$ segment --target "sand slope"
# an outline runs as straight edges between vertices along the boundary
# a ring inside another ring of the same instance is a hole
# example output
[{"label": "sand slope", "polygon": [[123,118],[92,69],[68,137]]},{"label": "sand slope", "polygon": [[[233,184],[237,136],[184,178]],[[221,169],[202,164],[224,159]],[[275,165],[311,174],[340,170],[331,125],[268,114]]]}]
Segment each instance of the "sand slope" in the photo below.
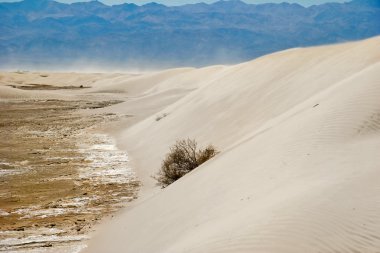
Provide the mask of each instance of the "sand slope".
[{"label": "sand slope", "polygon": [[[101,100],[110,99],[124,100],[124,103],[97,110],[130,115],[126,119],[106,129],[118,139],[118,144],[129,152],[134,167],[143,183],[140,199],[116,218],[101,228],[98,235],[91,241],[87,252],[177,253],[182,252],[290,252],[379,252],[380,246],[380,161],[378,152],[380,148],[380,37],[364,41],[331,46],[289,50],[266,56],[253,61],[233,66],[214,66],[200,69],[184,68],[149,73],[131,74],[116,73],[94,74],[62,73],[32,73],[28,72],[0,73],[0,99],[85,99],[90,96]],[[177,138],[196,138],[201,145],[212,143],[222,151],[217,157],[164,190],[154,187],[154,181],[151,177],[157,170],[167,149]],[[84,85],[89,89],[25,90],[13,88],[8,85],[27,85],[44,84],[63,87]]]},{"label": "sand slope", "polygon": [[[166,117],[157,122],[154,115],[138,121],[118,135],[120,144],[128,149],[145,186],[143,194],[144,199],[105,226],[90,244],[87,252],[177,253],[182,252],[290,252],[380,252],[380,158],[380,37],[365,41],[331,46],[290,50],[266,56],[251,62],[229,67],[211,69],[214,75],[206,75],[204,82],[163,109],[160,113],[168,113]],[[156,170],[169,146],[178,138],[195,137],[201,144],[214,143],[222,152],[218,156],[156,195],[146,198],[153,185],[150,177]],[[151,88],[144,91],[146,96],[177,84],[175,76],[181,74],[172,73],[171,81],[157,89]],[[200,71],[186,70],[195,75]]]}]

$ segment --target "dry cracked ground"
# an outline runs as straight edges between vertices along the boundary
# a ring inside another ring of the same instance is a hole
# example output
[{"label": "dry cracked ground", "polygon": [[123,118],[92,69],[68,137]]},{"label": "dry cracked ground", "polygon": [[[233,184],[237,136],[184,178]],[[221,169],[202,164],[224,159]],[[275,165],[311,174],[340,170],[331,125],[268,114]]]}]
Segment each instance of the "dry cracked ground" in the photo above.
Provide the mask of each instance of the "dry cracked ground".
[{"label": "dry cracked ground", "polygon": [[117,149],[111,138],[94,130],[97,127],[108,122],[120,120],[120,116],[113,113],[84,115],[77,112],[81,109],[91,110],[108,106],[121,102],[117,101],[80,100],[76,101],[50,100],[24,100],[20,101],[0,101],[0,252],[77,252],[84,244],[93,226],[103,217],[115,211],[137,196],[139,184],[133,172],[128,166],[128,157],[126,153]]}]

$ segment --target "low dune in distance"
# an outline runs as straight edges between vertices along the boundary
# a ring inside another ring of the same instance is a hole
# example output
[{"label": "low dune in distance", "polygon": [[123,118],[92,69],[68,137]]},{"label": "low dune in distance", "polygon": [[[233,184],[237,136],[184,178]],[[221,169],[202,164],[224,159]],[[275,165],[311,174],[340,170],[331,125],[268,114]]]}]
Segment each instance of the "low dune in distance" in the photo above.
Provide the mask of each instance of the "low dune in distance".
[{"label": "low dune in distance", "polygon": [[[142,183],[139,198],[114,218],[101,225],[84,252],[89,253],[120,252],[143,253],[258,252],[282,253],[329,252],[379,252],[380,246],[380,158],[380,36],[363,41],[329,46],[293,49],[265,56],[250,62],[232,66],[213,66],[199,69],[184,68],[141,74],[6,73],[0,73],[0,99],[48,97],[68,100],[88,97],[109,98],[125,101],[99,110],[105,113],[110,112],[130,116],[103,129],[117,139],[119,147],[128,151],[132,165]],[[202,147],[213,143],[221,152],[215,157],[162,191],[158,188],[151,176],[156,173],[166,152],[175,141],[187,137],[196,139]],[[44,90],[16,89],[6,85],[15,84],[29,86],[33,84],[59,85],[60,90]]]}]

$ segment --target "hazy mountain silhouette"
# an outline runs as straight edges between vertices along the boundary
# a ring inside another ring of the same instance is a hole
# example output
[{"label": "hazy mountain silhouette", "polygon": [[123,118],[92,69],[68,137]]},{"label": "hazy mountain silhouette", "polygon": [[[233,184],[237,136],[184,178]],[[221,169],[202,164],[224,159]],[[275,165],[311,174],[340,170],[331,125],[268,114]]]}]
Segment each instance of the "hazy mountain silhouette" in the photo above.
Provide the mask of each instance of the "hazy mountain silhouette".
[{"label": "hazy mountain silhouette", "polygon": [[72,63],[78,61],[91,61],[117,65],[137,67],[146,66],[150,67],[193,66],[234,63],[251,59],[272,52],[293,47],[299,47],[362,39],[380,34],[380,0],[357,0],[347,3],[330,3],[306,8],[297,4],[247,4],[239,0],[221,1],[211,4],[200,3],[173,7],[152,3],[141,6],[126,4],[108,6],[97,1],[68,4],[64,4],[49,0],[26,0],[21,2],[9,3],[0,3],[0,67],[36,65],[48,66]]}]

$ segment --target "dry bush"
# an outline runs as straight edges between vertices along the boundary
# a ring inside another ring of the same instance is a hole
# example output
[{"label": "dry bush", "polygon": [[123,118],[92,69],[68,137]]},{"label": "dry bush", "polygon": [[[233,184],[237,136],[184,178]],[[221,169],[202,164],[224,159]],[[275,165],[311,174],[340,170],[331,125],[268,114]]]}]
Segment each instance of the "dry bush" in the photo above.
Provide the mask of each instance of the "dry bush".
[{"label": "dry bush", "polygon": [[158,115],[156,117],[156,121],[159,121],[169,115],[166,113],[162,113],[164,114]]},{"label": "dry bush", "polygon": [[199,149],[198,150],[196,140],[187,139],[185,140],[179,140],[171,147],[169,152],[166,156],[162,163],[161,168],[157,174],[157,175],[153,177],[157,180],[157,184],[163,188],[166,187],[194,169],[203,163],[215,156],[218,152],[214,146],[210,145],[203,149]]}]

